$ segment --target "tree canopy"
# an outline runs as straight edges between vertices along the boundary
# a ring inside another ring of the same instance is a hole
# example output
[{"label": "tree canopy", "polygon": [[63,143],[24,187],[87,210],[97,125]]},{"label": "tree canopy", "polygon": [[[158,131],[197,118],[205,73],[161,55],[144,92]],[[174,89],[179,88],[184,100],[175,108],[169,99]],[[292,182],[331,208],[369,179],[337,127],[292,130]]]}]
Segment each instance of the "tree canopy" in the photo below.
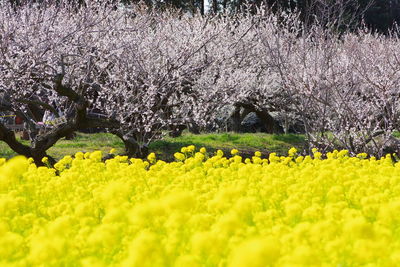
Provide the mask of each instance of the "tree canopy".
[{"label": "tree canopy", "polygon": [[[125,5],[138,4],[140,3],[156,9],[178,8],[185,12],[205,14],[209,13],[214,14],[243,12],[249,9],[254,10],[261,7],[276,10],[281,10],[300,11],[303,22],[310,23],[315,21],[326,20],[330,21],[339,19],[342,27],[349,23],[357,24],[364,23],[369,29],[383,33],[389,32],[400,20],[400,0],[389,0],[385,1],[369,0],[119,0],[107,0],[103,2],[111,2],[116,5],[121,4]],[[8,0],[15,6],[20,6],[29,3],[43,3],[47,0]],[[70,2],[76,2],[77,5],[81,5],[85,2],[82,0],[70,0]]]}]

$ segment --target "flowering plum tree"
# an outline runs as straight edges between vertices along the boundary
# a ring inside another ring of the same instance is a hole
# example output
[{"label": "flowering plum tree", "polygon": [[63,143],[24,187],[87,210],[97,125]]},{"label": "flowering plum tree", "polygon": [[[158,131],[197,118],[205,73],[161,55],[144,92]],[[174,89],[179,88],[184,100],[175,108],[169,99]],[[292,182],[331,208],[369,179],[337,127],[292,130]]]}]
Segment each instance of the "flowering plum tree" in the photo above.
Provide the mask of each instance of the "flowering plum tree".
[{"label": "flowering plum tree", "polygon": [[399,106],[398,67],[395,62],[396,40],[383,37],[364,32],[357,34],[347,33],[340,38],[327,31],[316,30],[298,39],[292,52],[281,67],[283,84],[305,126],[307,136],[311,146],[316,146],[326,150],[340,147],[356,153],[369,152],[378,155],[383,155],[388,142],[393,139],[392,134],[398,127]]},{"label": "flowering plum tree", "polygon": [[[234,45],[236,40],[230,41],[228,37],[237,35],[234,24],[227,20],[182,14],[177,11],[167,11],[161,14],[139,6],[131,9],[115,9],[111,6],[90,2],[78,9],[65,1],[56,5],[24,6],[15,11],[10,6],[1,5],[1,20],[7,22],[1,27],[0,89],[3,96],[1,110],[14,112],[25,120],[31,139],[31,146],[19,143],[12,131],[1,125],[0,138],[18,153],[34,158],[37,163],[46,155],[45,151],[60,139],[77,130],[94,127],[107,128],[123,140],[130,156],[146,156],[148,143],[161,135],[164,130],[170,130],[179,125],[191,122],[206,124],[212,110],[226,102],[226,91],[211,92],[200,87],[198,82],[206,77],[218,76],[221,63],[226,60],[226,55],[215,49],[227,44]],[[63,119],[63,123],[51,128],[40,129],[38,125],[44,115],[32,110],[46,110]],[[103,114],[103,118],[96,118],[90,115],[92,108]]]},{"label": "flowering plum tree", "polygon": [[[377,155],[382,155],[387,152],[386,147],[394,145],[393,132],[399,129],[399,111],[398,60],[396,56],[398,40],[395,34],[390,38],[361,29],[355,33],[349,32],[338,34],[335,28],[326,28],[316,25],[311,28],[300,23],[296,14],[281,13],[277,16],[265,15],[260,11],[252,17],[253,21],[260,21],[252,28],[253,41],[248,43],[245,57],[251,63],[242,70],[236,66],[229,72],[238,74],[235,83],[244,86],[231,95],[231,102],[254,107],[260,111],[269,112],[274,111],[280,113],[285,120],[284,129],[294,120],[299,120],[303,123],[309,146],[325,150],[337,148],[346,149],[354,153],[367,152]],[[231,75],[227,80],[233,80]],[[399,152],[399,147],[393,147]]]},{"label": "flowering plum tree", "polygon": [[[26,5],[14,10],[10,5],[1,4],[0,20],[4,22],[0,27],[0,110],[14,113],[24,119],[31,141],[29,146],[19,142],[12,131],[0,122],[0,138],[18,153],[34,158],[38,164],[46,151],[60,139],[78,130],[95,127],[106,128],[121,138],[130,156],[146,156],[148,144],[169,131],[173,131],[187,124],[194,124],[204,128],[215,123],[218,115],[228,105],[256,112],[271,132],[279,132],[280,126],[287,130],[292,122],[298,119],[303,123],[310,146],[316,146],[327,150],[337,146],[356,152],[384,153],[384,144],[389,141],[394,130],[399,130],[398,53],[398,39],[375,35],[365,31],[338,34],[327,28],[301,24],[298,13],[272,13],[263,9],[251,13],[211,16],[168,10],[161,13],[138,5],[130,8],[120,8],[91,1],[80,7],[62,1],[55,4],[45,2],[39,6]],[[58,123],[52,127],[43,127],[43,113],[51,114]],[[284,125],[275,124],[270,112],[274,112],[284,119]],[[102,116],[92,116],[93,109]]]},{"label": "flowering plum tree", "polygon": [[[94,106],[120,122],[120,127],[111,130],[123,140],[129,153],[144,156],[147,152],[147,145],[156,138],[160,137],[164,130],[171,130],[181,125],[193,122],[201,125],[206,123],[205,117],[210,111],[211,103],[216,103],[215,93],[213,101],[204,101],[206,96],[205,91],[198,86],[198,80],[215,67],[221,60],[221,55],[212,49],[222,45],[222,36],[228,34],[223,23],[220,24],[217,18],[207,18],[182,14],[177,18],[177,13],[173,11],[167,11],[161,14],[149,12],[144,15],[138,15],[133,19],[118,24],[123,29],[113,29],[113,35],[107,36],[107,43],[120,46],[118,54],[113,57],[102,57],[103,71],[97,78],[96,83],[100,85],[99,95],[97,100],[93,102]],[[202,102],[203,110],[195,109]]]},{"label": "flowering plum tree", "polygon": [[[89,100],[90,96],[97,88],[90,77],[95,73],[92,58],[93,45],[87,42],[88,36],[98,32],[96,26],[108,23],[99,7],[91,9],[77,10],[67,4],[60,3],[59,5],[39,6],[26,6],[14,11],[8,4],[1,4],[0,19],[2,23],[0,30],[0,69],[1,111],[10,111],[23,118],[31,138],[31,145],[27,146],[17,141],[13,132],[0,124],[0,139],[4,141],[17,153],[34,158],[36,163],[40,163],[40,159],[46,155],[46,151],[61,138],[79,129],[102,126],[102,128],[112,121],[92,118],[87,115],[87,111],[90,106]],[[43,112],[33,112],[37,110],[48,110],[57,117],[64,117],[66,122],[51,128],[41,130],[38,124],[42,119]]]}]

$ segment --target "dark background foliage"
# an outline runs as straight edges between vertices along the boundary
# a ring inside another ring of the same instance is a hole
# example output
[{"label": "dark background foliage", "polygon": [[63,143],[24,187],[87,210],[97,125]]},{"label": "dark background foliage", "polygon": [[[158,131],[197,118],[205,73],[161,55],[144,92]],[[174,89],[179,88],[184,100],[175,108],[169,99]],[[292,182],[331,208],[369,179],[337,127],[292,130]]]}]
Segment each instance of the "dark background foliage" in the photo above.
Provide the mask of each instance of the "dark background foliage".
[{"label": "dark background foliage", "polygon": [[[126,5],[142,3],[146,5],[159,9],[164,9],[170,7],[179,8],[186,12],[199,12],[202,14],[211,13],[218,14],[224,12],[230,13],[243,11],[247,9],[255,9],[259,7],[268,8],[275,10],[281,9],[298,10],[302,15],[303,22],[307,23],[311,23],[315,21],[327,20],[330,22],[336,19],[340,16],[340,27],[359,25],[363,23],[370,29],[382,33],[388,33],[400,20],[400,0],[123,0],[119,2]],[[10,0],[16,7],[28,3],[37,3],[41,4],[47,0]],[[80,5],[85,1],[82,0],[71,0]],[[108,1],[115,3],[120,1],[110,0]]]}]

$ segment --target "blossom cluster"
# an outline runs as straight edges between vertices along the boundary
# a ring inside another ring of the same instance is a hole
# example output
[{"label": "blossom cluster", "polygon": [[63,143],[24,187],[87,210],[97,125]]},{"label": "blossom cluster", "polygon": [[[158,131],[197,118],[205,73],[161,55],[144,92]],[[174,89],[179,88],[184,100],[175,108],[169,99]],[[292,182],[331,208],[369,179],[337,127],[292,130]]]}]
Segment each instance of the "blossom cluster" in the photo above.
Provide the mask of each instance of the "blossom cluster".
[{"label": "blossom cluster", "polygon": [[122,139],[130,156],[142,157],[146,154],[148,145],[168,131],[175,137],[184,129],[213,131],[219,128],[237,131],[248,112],[255,112],[268,133],[299,132],[306,134],[308,145],[327,150],[335,148],[346,149],[353,153],[365,152],[379,156],[396,151],[392,134],[400,129],[400,92],[399,49],[398,29],[387,36],[377,34],[366,29],[351,32],[301,23],[302,15],[296,12],[283,12],[274,13],[261,9],[235,14],[218,16],[183,13],[177,10],[158,10],[136,5],[117,8],[102,1],[86,1],[79,9],[68,0],[60,0],[46,5],[24,5],[16,10],[12,5],[0,1],[0,51],[0,109],[23,118],[32,143],[30,147],[19,144],[5,126],[0,128],[0,136],[11,136],[3,139],[15,151],[35,158],[36,163],[57,140],[68,135],[63,127],[45,125],[46,118],[40,116],[42,110],[59,120],[65,128],[77,130],[84,128],[106,128]]},{"label": "blossom cluster", "polygon": [[53,168],[36,166],[31,159],[20,157],[0,161],[0,266],[27,266],[39,265],[52,266],[363,266],[395,266],[400,260],[400,220],[398,213],[400,206],[400,163],[396,162],[388,155],[379,159],[362,154],[353,157],[346,151],[334,151],[324,155],[314,149],[312,156],[300,156],[293,147],[286,157],[272,153],[266,157],[259,152],[245,160],[236,149],[227,157],[221,150],[211,156],[204,147],[198,151],[194,146],[188,146],[175,154],[176,161],[167,163],[150,154],[147,160],[117,156],[104,162],[100,151],[63,157]]}]

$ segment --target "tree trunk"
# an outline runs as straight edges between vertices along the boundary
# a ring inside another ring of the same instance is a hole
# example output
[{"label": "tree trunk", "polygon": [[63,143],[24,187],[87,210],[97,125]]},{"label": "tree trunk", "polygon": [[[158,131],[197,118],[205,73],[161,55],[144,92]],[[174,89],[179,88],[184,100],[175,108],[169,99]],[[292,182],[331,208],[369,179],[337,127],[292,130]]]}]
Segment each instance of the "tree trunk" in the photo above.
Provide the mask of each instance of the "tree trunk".
[{"label": "tree trunk", "polygon": [[200,10],[200,14],[203,15],[205,14],[204,5],[204,0],[199,0]]},{"label": "tree trunk", "polygon": [[241,108],[239,105],[235,105],[235,108],[231,115],[229,119],[231,123],[231,127],[228,127],[228,131],[239,132],[240,130],[241,122],[242,120],[240,112]]},{"label": "tree trunk", "polygon": [[36,165],[38,166],[42,166],[45,164],[41,161],[43,157],[48,157],[49,159],[49,163],[54,165],[55,161],[52,157],[51,157],[46,154],[47,149],[35,148],[25,145],[19,142],[16,138],[15,133],[11,130],[7,128],[2,124],[0,124],[0,140],[6,142],[9,147],[15,152],[28,158],[33,158]]},{"label": "tree trunk", "polygon": [[254,106],[252,104],[242,103],[237,103],[236,105],[244,108],[247,113],[251,112],[255,112],[257,116],[261,121],[264,125],[267,133],[276,134],[280,134],[284,133],[283,129],[282,128],[276,120],[271,116],[267,110],[263,109],[262,110],[258,109]]},{"label": "tree trunk", "polygon": [[140,158],[144,159],[149,153],[147,145],[142,145],[138,144],[134,138],[130,137],[124,136],[122,140],[123,140],[125,147],[125,149],[127,156],[136,158]]},{"label": "tree trunk", "polygon": [[223,8],[223,12],[226,12],[227,10],[227,4],[228,0],[223,0],[222,4]]},{"label": "tree trunk", "polygon": [[217,14],[218,10],[218,0],[212,0],[212,11],[214,15]]},{"label": "tree trunk", "polygon": [[199,125],[195,124],[197,123],[192,122],[190,123],[189,124],[188,129],[190,133],[195,134],[200,134],[200,129]]},{"label": "tree trunk", "polygon": [[177,137],[181,136],[183,131],[183,130],[187,128],[186,125],[179,125],[171,127],[169,134],[169,136],[174,138]]},{"label": "tree trunk", "polygon": [[276,134],[280,134],[284,133],[283,129],[282,128],[279,124],[267,111],[263,110],[254,110],[254,111],[258,117],[266,127],[266,131],[267,133]]},{"label": "tree trunk", "polygon": [[35,165],[38,166],[45,166],[46,164],[42,162],[42,159],[45,157],[49,158],[48,159],[48,165],[53,167],[56,162],[56,160],[52,157],[47,154],[45,150],[33,149],[31,149],[31,156],[34,160]]},{"label": "tree trunk", "polygon": [[125,148],[126,155],[129,157],[140,158],[146,158],[146,157],[149,153],[148,146],[144,144],[139,144],[133,136],[128,134],[124,134],[117,130],[113,130],[115,131],[111,131],[111,133],[117,136],[123,141]]},{"label": "tree trunk", "polygon": [[[0,141],[4,141],[16,153],[24,156],[33,158],[36,165],[39,166],[43,166],[42,157],[48,157],[50,165],[54,164],[56,161],[45,152],[56,143],[61,138],[72,135],[76,130],[89,128],[102,127],[115,128],[119,127],[119,123],[115,121],[106,119],[85,117],[81,118],[77,116],[68,122],[62,125],[55,127],[49,131],[32,136],[31,142],[31,146],[25,145],[21,143],[17,140],[14,132],[1,123],[0,124]],[[139,151],[145,151],[142,147]]]}]

